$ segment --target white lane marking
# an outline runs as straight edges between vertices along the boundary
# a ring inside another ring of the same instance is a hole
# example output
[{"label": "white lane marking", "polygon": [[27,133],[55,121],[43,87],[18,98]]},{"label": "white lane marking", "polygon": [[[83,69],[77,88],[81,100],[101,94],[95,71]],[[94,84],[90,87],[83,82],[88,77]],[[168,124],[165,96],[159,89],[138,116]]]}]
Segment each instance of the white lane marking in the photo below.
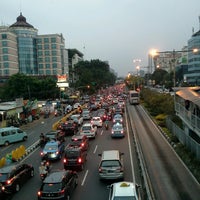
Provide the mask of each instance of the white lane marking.
[{"label": "white lane marking", "polygon": [[35,149],[31,152],[23,159],[20,161],[23,162],[31,156],[34,152],[38,150],[38,148]]},{"label": "white lane marking", "polygon": [[102,129],[100,135],[104,134],[103,133],[103,130]]},{"label": "white lane marking", "polygon": [[99,145],[96,145],[94,150],[93,153],[94,155],[96,153],[98,146]]},{"label": "white lane marking", "polygon": [[82,187],[84,185],[86,178],[88,174],[88,169],[85,174],[82,182],[81,185]]}]

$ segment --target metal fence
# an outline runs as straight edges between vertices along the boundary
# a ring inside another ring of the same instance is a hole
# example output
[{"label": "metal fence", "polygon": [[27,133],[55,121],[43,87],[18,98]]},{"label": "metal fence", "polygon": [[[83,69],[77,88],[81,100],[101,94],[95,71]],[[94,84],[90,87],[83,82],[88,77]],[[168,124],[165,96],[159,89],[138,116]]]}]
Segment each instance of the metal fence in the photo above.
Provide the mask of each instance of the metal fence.
[{"label": "metal fence", "polygon": [[187,147],[192,153],[194,153],[197,159],[200,160],[200,144],[198,143],[189,136],[185,134],[184,130],[183,130],[179,127],[169,118],[168,117],[166,121],[167,127],[170,131],[173,134],[177,137],[180,142],[181,143]]}]

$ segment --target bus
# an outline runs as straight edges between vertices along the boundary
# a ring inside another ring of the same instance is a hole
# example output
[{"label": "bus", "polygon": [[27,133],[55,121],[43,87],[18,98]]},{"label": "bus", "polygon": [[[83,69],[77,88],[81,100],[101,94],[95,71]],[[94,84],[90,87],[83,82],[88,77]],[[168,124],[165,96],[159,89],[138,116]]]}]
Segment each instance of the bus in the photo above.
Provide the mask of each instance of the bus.
[{"label": "bus", "polygon": [[129,93],[129,103],[132,105],[138,105],[140,101],[139,92],[138,92],[135,90],[130,90]]}]

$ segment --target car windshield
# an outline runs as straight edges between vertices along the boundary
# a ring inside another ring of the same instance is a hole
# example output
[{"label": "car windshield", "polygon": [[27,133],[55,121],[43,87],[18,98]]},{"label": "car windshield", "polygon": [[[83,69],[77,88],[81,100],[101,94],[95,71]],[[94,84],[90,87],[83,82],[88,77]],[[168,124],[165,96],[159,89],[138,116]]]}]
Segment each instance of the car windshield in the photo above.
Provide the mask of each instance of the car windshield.
[{"label": "car windshield", "polygon": [[46,145],[44,149],[45,151],[52,150],[57,150],[58,148],[58,146],[56,145]]},{"label": "car windshield", "polygon": [[82,128],[82,132],[83,131],[91,130],[91,127],[89,126],[83,126]]},{"label": "car windshield", "polygon": [[61,191],[62,187],[62,183],[45,183],[43,186],[43,191],[46,192],[54,192]]},{"label": "car windshield", "polygon": [[117,130],[122,129],[122,125],[117,125],[112,128],[115,130]]},{"label": "car windshield", "polygon": [[135,196],[127,196],[129,197],[123,196],[116,196],[118,197],[114,197],[113,200],[136,200]]},{"label": "car windshield", "polygon": [[3,181],[7,180],[7,178],[9,174],[7,173],[0,173],[0,182],[5,182]]}]

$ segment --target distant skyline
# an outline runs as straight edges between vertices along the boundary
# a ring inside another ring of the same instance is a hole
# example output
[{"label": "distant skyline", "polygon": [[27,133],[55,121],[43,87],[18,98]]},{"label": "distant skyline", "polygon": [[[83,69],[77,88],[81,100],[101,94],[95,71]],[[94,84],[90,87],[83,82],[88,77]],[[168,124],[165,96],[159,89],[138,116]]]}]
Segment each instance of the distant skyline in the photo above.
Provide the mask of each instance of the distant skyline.
[{"label": "distant skyline", "polygon": [[56,0],[0,0],[0,15],[1,25],[10,25],[16,22],[16,18],[22,13],[26,20],[38,30],[38,34],[47,34],[62,33],[65,39],[65,48],[75,48],[82,52],[85,60],[98,59],[102,61],[108,61],[111,68],[115,70],[119,76],[126,76],[129,72],[136,71],[137,64],[134,60],[140,59],[139,65],[141,69],[145,70],[148,65],[148,54],[150,49],[154,48],[160,51],[173,50],[180,50],[187,45],[187,41],[191,38],[193,32],[197,32],[200,28],[199,15],[200,17],[200,0],[194,0],[187,1],[177,0],[153,0],[149,1],[145,0]]}]

